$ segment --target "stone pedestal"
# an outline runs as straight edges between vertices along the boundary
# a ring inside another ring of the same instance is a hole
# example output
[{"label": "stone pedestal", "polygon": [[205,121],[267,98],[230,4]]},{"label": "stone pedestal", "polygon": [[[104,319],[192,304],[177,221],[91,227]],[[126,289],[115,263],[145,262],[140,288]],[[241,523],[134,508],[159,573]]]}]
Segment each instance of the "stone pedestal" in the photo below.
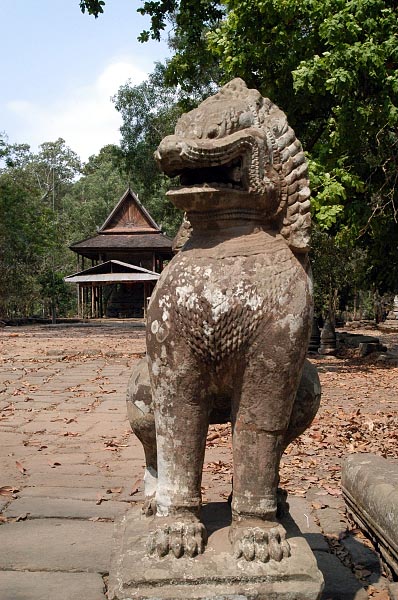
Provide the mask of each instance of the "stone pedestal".
[{"label": "stone pedestal", "polygon": [[336,354],[337,350],[336,335],[334,326],[330,318],[329,317],[325,320],[324,327],[322,328],[321,337],[320,335],[321,344],[318,351],[322,355],[332,355]]},{"label": "stone pedestal", "polygon": [[385,561],[398,576],[398,459],[387,459],[371,454],[355,454],[347,457],[343,464],[342,477],[342,484],[343,494],[349,511],[356,522],[372,537]]},{"label": "stone pedestal", "polygon": [[398,331],[398,294],[394,298],[393,308],[389,312],[387,316],[385,321],[379,324],[379,329],[389,331]]},{"label": "stone pedestal", "polygon": [[291,548],[291,556],[280,563],[274,561],[264,564],[257,561],[248,563],[245,559],[235,559],[228,538],[228,531],[230,520],[230,510],[227,503],[213,503],[203,507],[203,520],[209,533],[209,541],[204,554],[193,558],[183,557],[179,559],[168,556],[162,558],[146,556],[145,544],[152,519],[141,516],[139,508],[135,508],[122,518],[116,526],[108,592],[108,600],[297,600],[319,600],[323,587],[323,577],[317,566],[314,555],[292,519],[288,517],[283,521]]}]

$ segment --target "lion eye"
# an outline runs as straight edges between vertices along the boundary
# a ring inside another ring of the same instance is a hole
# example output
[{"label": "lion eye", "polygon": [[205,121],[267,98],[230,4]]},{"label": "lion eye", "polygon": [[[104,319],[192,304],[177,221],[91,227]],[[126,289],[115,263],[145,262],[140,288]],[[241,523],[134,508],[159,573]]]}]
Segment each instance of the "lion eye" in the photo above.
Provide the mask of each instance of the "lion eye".
[{"label": "lion eye", "polygon": [[207,134],[207,138],[212,139],[216,138],[219,134],[219,127],[216,125],[208,129]]},{"label": "lion eye", "polygon": [[247,128],[251,126],[253,118],[251,113],[249,112],[244,112],[246,113],[242,113],[239,117],[239,126],[242,128]]}]

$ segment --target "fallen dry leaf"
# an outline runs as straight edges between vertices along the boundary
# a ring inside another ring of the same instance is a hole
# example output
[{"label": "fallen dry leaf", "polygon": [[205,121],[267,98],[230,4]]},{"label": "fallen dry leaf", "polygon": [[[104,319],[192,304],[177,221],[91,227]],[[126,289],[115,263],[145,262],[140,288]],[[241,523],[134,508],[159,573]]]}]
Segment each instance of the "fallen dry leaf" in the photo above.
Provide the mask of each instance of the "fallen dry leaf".
[{"label": "fallen dry leaf", "polygon": [[1,487],[0,488],[0,496],[14,496],[12,495],[19,491],[19,489],[12,486],[3,486]]},{"label": "fallen dry leaf", "polygon": [[373,594],[369,588],[372,586],[367,587],[368,594],[370,593],[373,600],[390,600],[390,596],[388,591],[386,589],[382,590],[378,590],[377,588],[372,588],[375,590]]},{"label": "fallen dry leaf", "polygon": [[26,520],[28,516],[31,513],[23,513],[21,514],[15,518],[15,522],[17,522],[21,521]]},{"label": "fallen dry leaf", "polygon": [[139,487],[141,483],[141,478],[139,479],[137,479],[132,486],[132,489],[129,495],[130,496],[132,496],[139,492]]},{"label": "fallen dry leaf", "polygon": [[26,475],[26,469],[22,464],[21,462],[17,460],[16,463],[16,465],[19,471],[24,475]]},{"label": "fallen dry leaf", "polygon": [[102,494],[98,493],[96,497],[97,497],[96,504],[96,505],[100,505],[100,504],[107,499],[103,498]]}]

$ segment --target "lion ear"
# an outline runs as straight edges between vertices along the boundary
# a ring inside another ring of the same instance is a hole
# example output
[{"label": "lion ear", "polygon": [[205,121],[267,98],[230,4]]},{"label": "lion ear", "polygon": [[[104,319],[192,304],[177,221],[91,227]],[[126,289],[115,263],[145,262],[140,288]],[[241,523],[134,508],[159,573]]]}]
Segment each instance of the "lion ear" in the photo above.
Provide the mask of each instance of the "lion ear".
[{"label": "lion ear", "polygon": [[302,147],[293,130],[288,124],[285,115],[274,104],[274,110],[269,111],[272,123],[272,114],[275,110],[275,120],[271,130],[277,150],[277,168],[281,182],[281,202],[282,210],[280,216],[280,233],[286,240],[292,251],[300,253],[308,252],[310,248],[310,229],[311,225],[310,202],[310,193],[307,161]]}]

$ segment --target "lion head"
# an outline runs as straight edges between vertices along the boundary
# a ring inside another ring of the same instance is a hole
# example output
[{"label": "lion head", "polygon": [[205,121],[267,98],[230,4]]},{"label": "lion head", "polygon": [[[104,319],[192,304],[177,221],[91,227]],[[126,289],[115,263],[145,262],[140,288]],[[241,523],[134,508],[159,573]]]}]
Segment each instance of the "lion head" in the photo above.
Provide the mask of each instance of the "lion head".
[{"label": "lion head", "polygon": [[167,193],[174,204],[187,212],[188,216],[195,211],[236,210],[250,218],[256,215],[265,222],[278,229],[293,251],[305,252],[309,249],[310,215],[310,195],[306,159],[301,145],[287,121],[286,115],[272,102],[253,89],[248,89],[244,81],[238,77],[220,89],[218,93],[202,102],[197,108],[183,115],[178,121],[173,135],[165,137],[155,154],[161,170],[171,177],[179,176],[181,186]]}]

